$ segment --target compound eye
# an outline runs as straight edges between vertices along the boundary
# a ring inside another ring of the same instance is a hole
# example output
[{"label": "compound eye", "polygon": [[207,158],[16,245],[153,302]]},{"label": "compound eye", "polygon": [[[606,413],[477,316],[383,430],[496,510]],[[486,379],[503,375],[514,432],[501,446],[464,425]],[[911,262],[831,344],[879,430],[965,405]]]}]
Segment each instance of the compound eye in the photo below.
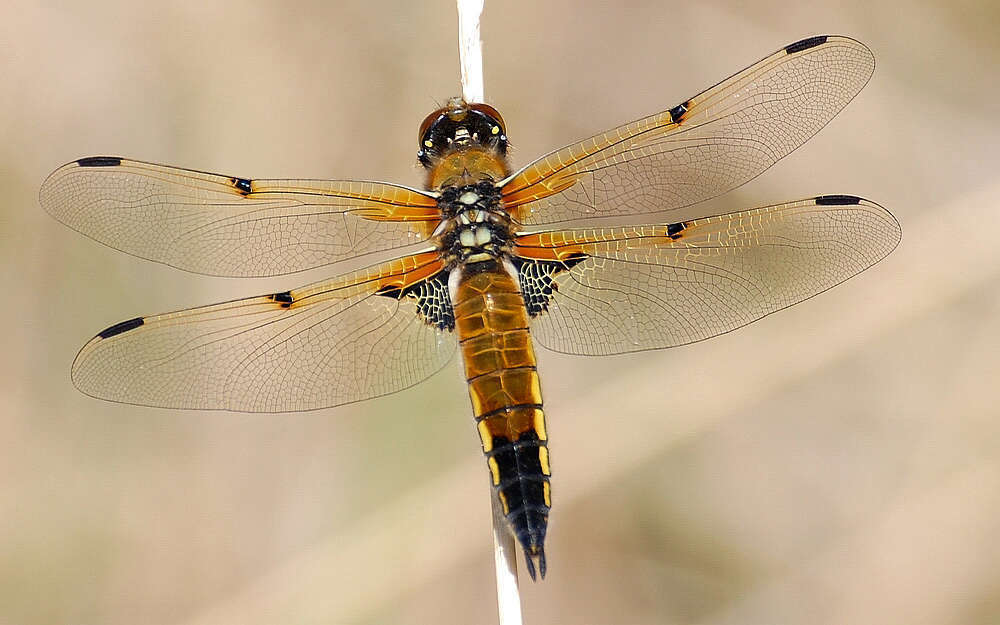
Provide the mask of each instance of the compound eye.
[{"label": "compound eye", "polygon": [[418,141],[427,147],[432,147],[432,144],[428,145],[427,133],[435,124],[447,116],[448,108],[442,108],[436,110],[427,116],[421,124],[418,133]]},{"label": "compound eye", "polygon": [[495,131],[491,129],[491,133],[494,135],[506,134],[505,127],[505,123],[501,115],[496,109],[489,105],[482,103],[474,103],[468,105],[471,110],[477,111],[487,116],[495,122],[495,125],[499,127],[499,130]]}]

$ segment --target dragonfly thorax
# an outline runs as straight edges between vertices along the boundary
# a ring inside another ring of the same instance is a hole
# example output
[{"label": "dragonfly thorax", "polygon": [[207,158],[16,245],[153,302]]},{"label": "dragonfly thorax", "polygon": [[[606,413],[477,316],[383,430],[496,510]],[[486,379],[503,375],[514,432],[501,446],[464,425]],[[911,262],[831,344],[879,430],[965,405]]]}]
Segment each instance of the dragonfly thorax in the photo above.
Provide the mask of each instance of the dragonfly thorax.
[{"label": "dragonfly thorax", "polygon": [[509,247],[511,238],[511,219],[502,208],[499,189],[492,183],[486,181],[477,184],[444,188],[439,204],[445,219],[439,228],[441,249],[456,261],[475,262],[496,258]]}]

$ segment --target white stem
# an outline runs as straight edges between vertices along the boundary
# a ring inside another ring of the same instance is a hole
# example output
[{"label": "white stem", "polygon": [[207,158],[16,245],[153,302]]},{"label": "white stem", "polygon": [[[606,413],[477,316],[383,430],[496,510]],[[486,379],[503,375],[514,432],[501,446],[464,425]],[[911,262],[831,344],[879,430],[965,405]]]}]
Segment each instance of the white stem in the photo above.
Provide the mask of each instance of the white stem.
[{"label": "white stem", "polygon": [[[490,495],[492,509],[494,552],[499,621],[500,625],[522,625],[522,619],[517,572],[516,541],[505,519],[496,495],[491,490]],[[480,19],[485,0],[457,0],[459,20],[459,39],[462,89],[464,101],[471,103],[484,102],[484,87]]]},{"label": "white stem", "polygon": [[482,53],[482,43],[480,33],[480,18],[484,5],[485,0],[457,0],[459,20],[459,37],[461,72],[462,87],[464,101],[472,103],[479,103],[484,102],[484,87]]},{"label": "white stem", "polygon": [[516,543],[515,538],[508,526],[495,493],[490,488],[490,497],[492,504],[494,550],[496,573],[498,608],[500,625],[522,625],[522,620],[516,562]]}]

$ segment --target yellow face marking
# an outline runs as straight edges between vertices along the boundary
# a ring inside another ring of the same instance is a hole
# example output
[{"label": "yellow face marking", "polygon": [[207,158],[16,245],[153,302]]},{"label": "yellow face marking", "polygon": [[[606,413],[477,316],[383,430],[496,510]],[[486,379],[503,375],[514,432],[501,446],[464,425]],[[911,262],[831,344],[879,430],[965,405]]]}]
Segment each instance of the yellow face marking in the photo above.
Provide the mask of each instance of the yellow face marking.
[{"label": "yellow face marking", "polygon": [[433,141],[429,140],[425,140],[424,143],[425,147],[430,148],[431,148],[434,146]]},{"label": "yellow face marking", "polygon": [[547,482],[543,482],[543,495],[544,501],[546,506],[551,507],[551,503],[550,486],[549,482],[545,481]]},{"label": "yellow face marking", "polygon": [[499,134],[500,130],[499,126],[494,125],[491,130],[492,134],[495,135]]},{"label": "yellow face marking", "polygon": [[498,465],[494,457],[490,457],[487,461],[488,466],[491,474],[494,486],[498,486],[500,482],[500,473]]},{"label": "yellow face marking", "polygon": [[539,459],[542,473],[547,476],[550,476],[551,474],[549,462],[549,457],[547,447],[543,446],[538,446]]}]

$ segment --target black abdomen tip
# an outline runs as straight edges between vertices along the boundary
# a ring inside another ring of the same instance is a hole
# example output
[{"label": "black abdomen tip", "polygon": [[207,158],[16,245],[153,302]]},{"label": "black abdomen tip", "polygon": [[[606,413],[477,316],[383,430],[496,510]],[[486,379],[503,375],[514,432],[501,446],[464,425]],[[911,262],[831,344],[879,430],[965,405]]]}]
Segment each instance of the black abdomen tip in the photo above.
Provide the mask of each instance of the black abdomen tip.
[{"label": "black abdomen tip", "polygon": [[88,157],[80,159],[76,162],[79,167],[111,167],[120,166],[122,159],[118,157],[111,157],[99,156],[97,157]]},{"label": "black abdomen tip", "polygon": [[786,54],[793,54],[818,46],[826,42],[829,38],[825,35],[807,38],[791,44],[785,47]]},{"label": "black abdomen tip", "polygon": [[100,332],[98,336],[103,339],[107,339],[134,329],[143,325],[144,321],[142,317],[138,317],[133,319],[121,322],[110,327]]},{"label": "black abdomen tip", "polygon": [[537,562],[537,574],[544,580],[546,572],[546,561],[543,547],[539,547],[533,552],[526,547],[524,549],[526,568],[533,581],[537,581],[536,572],[536,560]]}]

